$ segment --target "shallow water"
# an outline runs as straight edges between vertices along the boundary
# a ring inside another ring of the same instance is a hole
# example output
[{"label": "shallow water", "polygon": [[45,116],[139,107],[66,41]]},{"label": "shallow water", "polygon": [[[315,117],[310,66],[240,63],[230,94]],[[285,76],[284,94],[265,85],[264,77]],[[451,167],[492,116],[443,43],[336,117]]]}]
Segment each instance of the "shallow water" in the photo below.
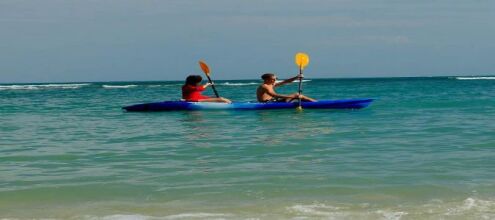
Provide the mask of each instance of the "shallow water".
[{"label": "shallow water", "polygon": [[[358,110],[306,110],[301,113],[292,110],[167,112],[153,113],[125,113],[119,108],[124,105],[179,98],[181,82],[145,82],[0,85],[0,218],[24,219],[28,218],[83,219],[312,219],[491,219],[495,218],[495,83],[491,77],[470,79],[451,77],[432,78],[316,79],[303,83],[305,94],[321,99],[358,98],[370,97],[377,99],[369,108]],[[237,101],[253,101],[257,80],[216,82],[220,94]],[[298,85],[292,84],[279,90],[287,93],[295,91]]]}]

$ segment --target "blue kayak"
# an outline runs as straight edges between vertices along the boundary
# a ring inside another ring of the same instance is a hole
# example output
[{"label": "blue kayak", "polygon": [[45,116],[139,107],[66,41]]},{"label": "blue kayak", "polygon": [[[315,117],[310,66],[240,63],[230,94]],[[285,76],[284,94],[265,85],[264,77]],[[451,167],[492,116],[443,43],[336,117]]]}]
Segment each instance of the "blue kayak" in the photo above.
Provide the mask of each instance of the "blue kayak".
[{"label": "blue kayak", "polygon": [[[234,102],[230,104],[224,103],[200,102],[172,101],[162,101],[164,102],[159,102],[140,104],[123,107],[126,111],[137,112],[164,111],[191,110],[257,110],[280,109],[290,109],[298,107],[298,102],[292,102],[288,103],[284,102],[271,102],[267,103],[251,102]],[[314,102],[302,102],[303,109],[357,109],[364,108],[371,104],[374,99],[343,99],[341,100],[322,100]]]}]

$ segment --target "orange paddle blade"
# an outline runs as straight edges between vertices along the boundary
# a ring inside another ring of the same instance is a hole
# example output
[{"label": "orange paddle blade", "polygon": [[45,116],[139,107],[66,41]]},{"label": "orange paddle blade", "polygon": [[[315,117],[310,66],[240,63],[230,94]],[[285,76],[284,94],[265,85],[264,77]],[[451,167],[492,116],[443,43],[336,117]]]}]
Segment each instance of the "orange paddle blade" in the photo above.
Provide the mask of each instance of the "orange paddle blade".
[{"label": "orange paddle blade", "polygon": [[208,65],[203,61],[199,61],[199,64],[203,72],[207,75],[209,75],[210,71]]}]

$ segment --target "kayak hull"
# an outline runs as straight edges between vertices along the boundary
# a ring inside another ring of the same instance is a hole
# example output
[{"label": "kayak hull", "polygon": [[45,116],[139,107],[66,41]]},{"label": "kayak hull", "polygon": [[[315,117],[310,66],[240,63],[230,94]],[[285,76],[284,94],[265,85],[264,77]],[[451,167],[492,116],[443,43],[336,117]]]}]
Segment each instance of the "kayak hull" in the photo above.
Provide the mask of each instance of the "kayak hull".
[{"label": "kayak hull", "polygon": [[[297,102],[286,103],[274,102],[267,103],[249,102],[235,102],[230,104],[224,103],[200,102],[172,101],[162,101],[164,102],[159,102],[140,104],[123,107],[124,110],[131,112],[141,112],[164,111],[198,110],[257,110],[280,109],[291,109],[295,108],[300,104]],[[371,104],[374,99],[344,99],[340,100],[322,100],[315,102],[302,102],[302,109],[359,109],[364,108]]]}]

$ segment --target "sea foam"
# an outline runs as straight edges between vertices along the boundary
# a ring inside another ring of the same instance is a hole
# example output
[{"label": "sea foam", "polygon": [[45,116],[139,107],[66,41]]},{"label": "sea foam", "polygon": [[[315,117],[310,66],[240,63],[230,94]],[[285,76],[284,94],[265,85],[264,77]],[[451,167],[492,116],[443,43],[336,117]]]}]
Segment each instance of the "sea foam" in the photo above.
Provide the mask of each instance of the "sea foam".
[{"label": "sea foam", "polygon": [[206,213],[200,212],[198,213],[184,213],[162,216],[152,216],[137,214],[118,214],[103,216],[84,216],[80,219],[91,220],[171,220],[194,219],[224,219],[229,218],[234,216],[230,214],[218,213]]},{"label": "sea foam", "polygon": [[[164,215],[149,215],[142,213],[111,214],[102,216],[94,215],[86,215],[72,216],[71,219],[95,220],[171,220],[194,219],[258,219],[262,216],[262,219],[384,219],[389,220],[412,219],[495,219],[495,200],[488,200],[469,197],[463,200],[449,201],[445,201],[438,199],[427,201],[426,203],[412,204],[384,205],[364,203],[336,203],[328,204],[316,202],[312,203],[293,204],[281,209],[276,208],[270,209],[254,209],[247,211],[232,213],[188,212]],[[17,220],[17,218],[0,218],[0,220]],[[38,219],[66,219],[64,218],[53,218],[39,217]]]},{"label": "sea foam", "polygon": [[345,204],[331,205],[319,203],[309,204],[298,204],[286,208],[289,213],[300,218],[310,218],[349,219],[385,219],[396,220],[404,218],[421,219],[447,219],[451,218],[462,219],[495,219],[495,213],[492,212],[495,210],[495,201],[469,197],[460,201],[444,201],[437,199],[423,204],[411,205],[403,205],[384,207],[373,207],[368,204],[361,206],[354,204]]}]

